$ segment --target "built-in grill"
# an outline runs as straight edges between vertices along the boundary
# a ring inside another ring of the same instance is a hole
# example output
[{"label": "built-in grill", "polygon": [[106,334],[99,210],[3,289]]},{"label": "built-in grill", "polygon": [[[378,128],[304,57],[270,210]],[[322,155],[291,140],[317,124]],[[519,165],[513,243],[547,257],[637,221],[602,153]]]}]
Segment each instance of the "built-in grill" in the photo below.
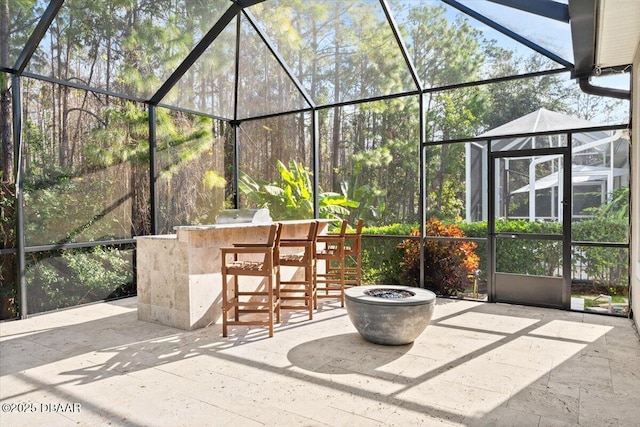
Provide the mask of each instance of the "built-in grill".
[{"label": "built-in grill", "polygon": [[228,209],[221,211],[216,220],[216,224],[250,223],[269,223],[273,221],[270,215],[269,209],[265,208],[259,209]]}]

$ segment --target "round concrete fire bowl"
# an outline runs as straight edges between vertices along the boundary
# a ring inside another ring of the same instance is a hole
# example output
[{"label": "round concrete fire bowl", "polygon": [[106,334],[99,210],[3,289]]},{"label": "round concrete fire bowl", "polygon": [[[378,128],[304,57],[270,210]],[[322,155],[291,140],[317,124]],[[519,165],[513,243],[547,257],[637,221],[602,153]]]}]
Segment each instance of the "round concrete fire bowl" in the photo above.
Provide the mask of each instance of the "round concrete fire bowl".
[{"label": "round concrete fire bowl", "polygon": [[428,325],[432,317],[437,296],[432,292],[424,289],[405,286],[389,285],[368,285],[352,287],[346,290],[346,308],[351,321],[363,338],[373,343],[387,345],[403,345],[411,343],[423,332]]}]

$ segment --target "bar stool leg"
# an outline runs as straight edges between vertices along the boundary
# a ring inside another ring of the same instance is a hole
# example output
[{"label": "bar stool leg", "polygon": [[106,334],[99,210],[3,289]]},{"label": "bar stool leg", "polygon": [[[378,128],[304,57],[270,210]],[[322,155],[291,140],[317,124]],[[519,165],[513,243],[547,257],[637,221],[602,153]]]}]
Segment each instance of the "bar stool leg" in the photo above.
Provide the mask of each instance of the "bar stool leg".
[{"label": "bar stool leg", "polygon": [[276,307],[276,322],[279,323],[281,322],[281,307],[279,302],[280,300],[280,293],[278,285],[280,278],[280,272],[278,267],[275,274],[270,277],[271,295],[273,296],[275,292],[275,299],[278,303]]},{"label": "bar stool leg", "polygon": [[[235,303],[239,301],[239,279],[237,275],[233,275],[232,277],[234,285],[233,303],[234,302]],[[235,321],[239,321],[239,311],[237,306],[235,306],[234,311],[234,319]]]},{"label": "bar stool leg", "polygon": [[222,277],[222,287],[223,305],[222,303],[223,325],[222,327],[223,331],[223,337],[228,337],[228,327],[227,323],[228,309],[228,291],[227,276],[223,270]]}]

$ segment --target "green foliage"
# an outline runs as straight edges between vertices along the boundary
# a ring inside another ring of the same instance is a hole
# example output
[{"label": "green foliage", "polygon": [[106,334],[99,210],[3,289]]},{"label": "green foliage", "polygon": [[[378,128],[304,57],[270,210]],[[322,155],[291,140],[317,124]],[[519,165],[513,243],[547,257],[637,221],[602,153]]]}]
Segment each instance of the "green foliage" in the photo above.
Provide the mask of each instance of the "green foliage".
[{"label": "green foliage", "polygon": [[27,285],[29,289],[28,304],[30,312],[39,312],[48,311],[84,303],[114,298],[134,293],[134,278],[132,266],[131,251],[125,251],[109,248],[97,247],[74,251],[62,251],[59,256],[44,258],[40,255],[33,255],[33,259],[26,271]]},{"label": "green foliage", "polygon": [[220,188],[224,189],[226,185],[226,181],[223,176],[222,176],[217,172],[213,170],[207,170],[205,174],[202,179],[202,183],[205,187],[209,189]]},{"label": "green foliage", "polygon": [[628,186],[616,188],[612,193],[610,199],[596,210],[597,216],[607,218],[623,221],[628,221],[629,213],[630,189]]},{"label": "green foliage", "polygon": [[350,184],[351,180],[348,182],[343,181],[341,186],[342,194],[349,199],[357,202],[358,206],[351,210],[351,218],[361,218],[367,221],[378,221],[383,217],[386,206],[385,196],[387,191],[379,189],[376,184],[367,184],[356,187]]},{"label": "green foliage", "polygon": [[[550,275],[561,266],[561,242],[557,241],[510,239],[501,239],[496,249],[498,272],[524,273],[535,275]],[[624,285],[628,274],[626,249],[587,246],[578,246],[573,253],[571,261],[573,269],[581,268],[593,281],[614,286]],[[572,222],[572,240],[578,242],[609,242],[626,243],[628,238],[628,226],[625,221],[603,218],[596,218]],[[499,233],[516,233],[562,234],[562,224],[553,222],[532,222],[525,220],[497,220],[495,230]],[[475,223],[459,223],[467,236],[487,237],[487,222],[477,222]],[[487,255],[486,250],[478,250],[481,268],[486,269]]]},{"label": "green foliage", "polygon": [[149,133],[148,112],[141,109],[134,102],[126,102],[123,106],[107,109],[104,114],[105,122],[110,125],[94,131],[88,144],[83,145],[83,153],[88,163],[94,168],[104,168],[127,162],[138,164],[148,163],[149,153],[148,137]]},{"label": "green foliage", "polygon": [[[412,229],[417,227],[417,224],[405,224],[398,223],[382,226],[365,226],[362,231],[363,235],[378,236],[378,237],[362,238],[362,277],[363,283],[398,284],[402,282],[403,266],[403,253],[397,249],[398,245],[410,234]],[[387,237],[389,236],[399,236],[397,237]]]},{"label": "green foliage", "polygon": [[[310,172],[300,163],[294,160],[289,161],[289,169],[279,160],[275,163],[281,178],[272,183],[253,179],[243,172],[240,173],[239,188],[252,204],[269,209],[272,217],[276,220],[298,219],[313,218],[313,185]],[[329,192],[319,192],[319,218],[339,219],[346,218],[350,213],[349,209],[359,207],[358,203],[341,194]]]},{"label": "green foliage", "polygon": [[628,250],[624,248],[598,247],[581,246],[574,249],[572,256],[572,265],[580,264],[581,269],[586,273],[594,287],[607,289],[597,292],[614,295],[619,293],[618,289],[627,288],[628,284]]},{"label": "green foliage", "polygon": [[593,242],[605,242],[626,243],[628,240],[628,230],[629,226],[627,220],[621,219],[601,217],[588,219],[572,223],[572,240],[576,241]]},{"label": "green foliage", "polygon": [[[537,110],[543,108],[558,112],[573,113],[569,104],[571,97],[581,92],[577,89],[563,84],[562,79],[559,75],[549,75],[531,79],[514,80],[486,86],[487,102],[487,109],[483,119],[486,129],[492,129]],[[490,72],[492,76],[497,77],[519,74],[522,69],[535,70],[549,69],[555,67],[551,61],[539,56],[532,56],[528,58],[521,58],[515,57],[514,53],[501,48],[497,48],[492,51],[494,58],[494,65]]]},{"label": "green foliage", "polygon": [[[362,238],[362,282],[366,284],[398,284],[402,283],[402,275],[404,270],[403,263],[403,255],[402,251],[398,250],[398,246],[406,237],[397,237]],[[369,231],[363,230],[363,233],[369,233]]]},{"label": "green foliage", "polygon": [[[513,239],[499,239],[496,248],[496,268],[498,272],[555,276],[555,271],[562,266],[562,241]],[[532,222],[525,220],[514,220],[498,219],[495,226],[497,233],[521,233],[526,234],[533,233],[562,235],[562,224],[555,222]]]},{"label": "green foliage", "polygon": [[[479,48],[483,40],[479,30],[474,28],[469,19],[460,17],[456,19],[455,23],[450,24],[446,15],[446,8],[442,5],[434,7],[428,5],[423,7],[412,7],[408,13],[408,28],[411,33],[410,37],[415,41],[415,48],[414,59],[416,67],[425,84],[429,87],[453,84],[478,78],[479,65],[484,62],[484,52]],[[439,43],[433,43],[436,39]]]},{"label": "green foliage", "polygon": [[0,181],[0,230],[3,232],[0,241],[0,248],[12,248],[15,242],[14,221],[15,187],[14,185]]},{"label": "green foliage", "polygon": [[486,238],[488,233],[488,225],[486,221],[466,222],[461,222],[458,222],[458,224],[462,229],[466,236],[471,237]]},{"label": "green foliage", "polygon": [[[624,248],[598,247],[592,246],[579,246],[574,248],[572,260],[574,267],[578,264],[596,284],[615,287],[620,286],[627,286],[628,278],[628,250]],[[583,242],[603,242],[628,243],[628,218],[619,219],[614,216],[609,218],[605,216],[600,216],[595,218],[572,223],[572,240]]]},{"label": "green foliage", "polygon": [[[374,170],[380,168],[387,168],[393,159],[393,155],[388,147],[378,147],[376,149],[354,153],[351,157],[353,163],[352,170],[347,181],[342,181],[341,186],[342,194],[346,196],[348,199],[357,201],[359,205],[351,211],[352,218],[363,218],[366,222],[379,221],[383,217],[386,207],[386,190],[380,189],[376,183],[370,179],[366,179],[366,171]],[[362,184],[363,179],[368,184]]]},{"label": "green foliage", "polygon": [[[33,245],[82,241],[104,240],[112,238],[124,238],[129,237],[125,199],[122,194],[123,186],[117,184],[117,177],[97,172],[80,177],[73,177],[63,174],[56,175],[50,172],[47,177],[43,176],[38,179],[25,182],[25,236],[28,244]],[[114,201],[113,205],[96,202],[105,200]]]},{"label": "green foliage", "polygon": [[[0,255],[0,320],[14,317],[16,313],[15,301],[14,298],[17,292],[17,284],[15,280],[16,274],[16,259],[15,255],[7,254],[5,255]],[[14,214],[15,194],[15,186],[6,182],[0,181],[0,249],[9,248],[14,248],[16,244],[15,239],[15,218]]]},{"label": "green foliage", "polygon": [[[411,284],[415,285],[419,271],[414,258],[418,255],[415,251],[413,261],[408,263],[403,257],[403,252],[395,249],[418,225],[394,224],[386,226],[368,226],[363,231],[363,235],[394,236],[398,237],[381,237],[363,238],[363,276],[367,283],[380,283],[391,284],[406,283],[408,277],[413,277]],[[557,241],[512,239],[500,239],[497,251],[497,269],[502,272],[523,273],[535,275],[550,275],[561,266],[561,242]],[[613,295],[618,294],[627,287],[628,267],[628,249],[579,245],[574,247],[571,262],[574,269],[579,269],[589,277],[590,283],[602,291]],[[572,223],[574,241],[626,243],[628,226],[624,222],[599,218]],[[497,220],[495,229],[500,233],[525,233],[562,234],[561,225],[557,223],[531,222],[524,220]],[[487,222],[456,222],[454,226],[458,227],[466,237],[487,238]],[[478,242],[474,252],[477,257],[477,268],[481,269],[485,280],[488,268],[486,243]],[[446,244],[438,242],[435,249],[445,251]],[[417,247],[417,239],[408,245]],[[410,264],[414,268],[410,274],[407,270]]]},{"label": "green foliage", "polygon": [[379,226],[367,226],[363,228],[363,234],[372,235],[381,235],[402,236],[406,236],[410,235],[412,230],[418,227],[417,223],[412,224],[397,223],[393,224]]},{"label": "green foliage", "polygon": [[[104,168],[127,162],[140,163],[146,165],[148,163],[149,149],[148,141],[149,137],[148,111],[140,109],[138,105],[132,102],[127,102],[120,106],[111,108],[105,111],[104,119],[109,126],[93,130],[87,142],[83,147],[83,153],[90,168]],[[185,164],[197,157],[210,148],[212,129],[212,119],[204,117],[191,115],[184,119],[181,114],[172,114],[169,109],[157,108],[156,115],[157,152],[161,153],[171,149],[176,150],[176,155],[172,162],[161,171],[163,177],[169,176]]]},{"label": "green foliage", "polygon": [[548,276],[557,276],[556,271],[562,267],[562,241],[508,239],[500,239],[497,244],[496,251],[496,267],[497,271],[507,273]]}]

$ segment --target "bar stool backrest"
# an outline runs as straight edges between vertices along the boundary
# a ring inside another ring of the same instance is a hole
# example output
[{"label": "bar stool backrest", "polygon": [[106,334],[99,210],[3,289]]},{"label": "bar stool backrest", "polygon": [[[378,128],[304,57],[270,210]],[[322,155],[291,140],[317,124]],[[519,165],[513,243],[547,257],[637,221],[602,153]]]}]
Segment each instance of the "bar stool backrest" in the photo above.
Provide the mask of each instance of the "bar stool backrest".
[{"label": "bar stool backrest", "polygon": [[354,231],[345,233],[345,262],[344,266],[345,274],[345,286],[361,286],[361,252],[362,248],[361,241],[362,230],[364,225],[364,220],[359,218],[356,227]]}]

